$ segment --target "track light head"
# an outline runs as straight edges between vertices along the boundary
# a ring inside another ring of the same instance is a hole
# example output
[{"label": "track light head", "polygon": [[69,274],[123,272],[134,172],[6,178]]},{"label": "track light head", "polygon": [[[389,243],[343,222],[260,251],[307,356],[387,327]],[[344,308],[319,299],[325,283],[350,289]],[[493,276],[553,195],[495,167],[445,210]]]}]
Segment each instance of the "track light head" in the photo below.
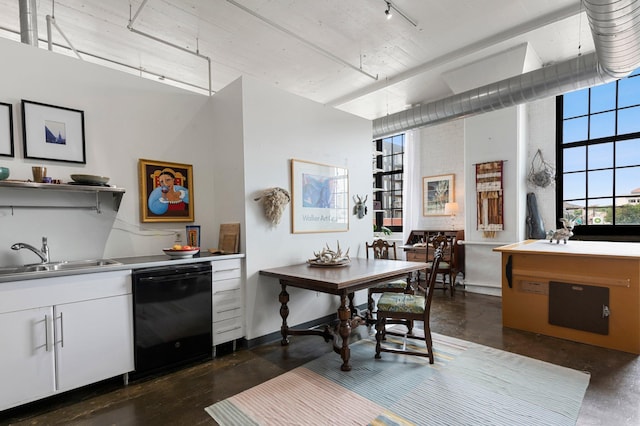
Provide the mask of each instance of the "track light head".
[{"label": "track light head", "polygon": [[385,13],[387,19],[391,19],[392,18],[391,5],[389,2],[386,2],[387,6],[387,10],[386,8]]}]

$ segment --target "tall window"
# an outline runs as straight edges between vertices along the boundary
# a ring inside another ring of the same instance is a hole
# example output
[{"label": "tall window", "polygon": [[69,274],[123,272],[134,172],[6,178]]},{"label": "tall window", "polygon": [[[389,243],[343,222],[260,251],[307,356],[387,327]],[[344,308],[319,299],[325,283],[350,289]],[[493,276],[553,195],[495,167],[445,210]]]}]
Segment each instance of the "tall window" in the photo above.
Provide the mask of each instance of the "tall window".
[{"label": "tall window", "polygon": [[576,220],[576,233],[588,235],[640,235],[640,70],[636,70],[631,76],[608,84],[569,93],[557,98],[557,165],[562,174],[558,176],[557,207],[557,216]]},{"label": "tall window", "polygon": [[402,205],[403,175],[404,143],[405,134],[401,134],[374,141],[374,169],[373,180],[375,223],[377,229],[384,226],[395,232],[402,232],[402,218],[403,214]]}]

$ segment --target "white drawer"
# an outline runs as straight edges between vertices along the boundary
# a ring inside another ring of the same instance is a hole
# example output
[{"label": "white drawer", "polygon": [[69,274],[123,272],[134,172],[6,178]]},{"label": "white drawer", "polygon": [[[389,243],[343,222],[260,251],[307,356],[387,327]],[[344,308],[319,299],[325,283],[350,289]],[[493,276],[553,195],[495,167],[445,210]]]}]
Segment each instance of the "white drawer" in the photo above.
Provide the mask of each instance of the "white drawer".
[{"label": "white drawer", "polygon": [[243,314],[243,310],[241,306],[231,305],[226,307],[219,310],[215,309],[218,311],[213,313],[213,321],[217,322],[225,320],[232,318],[241,318]]},{"label": "white drawer", "polygon": [[214,282],[220,280],[232,278],[240,278],[242,270],[242,263],[241,259],[230,259],[217,261],[212,262],[213,274],[213,278]]},{"label": "white drawer", "polygon": [[213,320],[216,321],[220,318],[217,317],[233,309],[242,309],[242,300],[240,297],[239,290],[234,291],[230,291],[221,294],[213,298]]},{"label": "white drawer", "polygon": [[214,295],[221,293],[227,292],[231,290],[240,290],[242,286],[242,280],[239,278],[232,278],[218,281],[214,281],[212,290]]},{"label": "white drawer", "polygon": [[213,345],[215,345],[243,337],[244,333],[242,321],[242,317],[238,317],[221,321],[217,321],[212,324]]}]

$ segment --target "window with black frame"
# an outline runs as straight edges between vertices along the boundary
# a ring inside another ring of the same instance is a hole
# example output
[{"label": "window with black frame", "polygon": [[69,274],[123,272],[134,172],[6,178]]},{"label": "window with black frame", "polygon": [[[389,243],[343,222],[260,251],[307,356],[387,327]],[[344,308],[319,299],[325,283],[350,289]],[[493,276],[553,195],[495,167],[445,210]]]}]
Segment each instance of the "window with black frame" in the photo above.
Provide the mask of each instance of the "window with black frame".
[{"label": "window with black frame", "polygon": [[374,203],[374,231],[383,232],[387,229],[393,232],[402,232],[402,226],[403,208],[402,203],[403,181],[404,139],[404,133],[374,141],[373,187]]},{"label": "window with black frame", "polygon": [[574,219],[576,227],[574,231],[577,235],[624,236],[640,236],[640,70],[636,70],[629,77],[610,83],[557,96],[557,164],[558,176],[556,212],[558,218]]}]

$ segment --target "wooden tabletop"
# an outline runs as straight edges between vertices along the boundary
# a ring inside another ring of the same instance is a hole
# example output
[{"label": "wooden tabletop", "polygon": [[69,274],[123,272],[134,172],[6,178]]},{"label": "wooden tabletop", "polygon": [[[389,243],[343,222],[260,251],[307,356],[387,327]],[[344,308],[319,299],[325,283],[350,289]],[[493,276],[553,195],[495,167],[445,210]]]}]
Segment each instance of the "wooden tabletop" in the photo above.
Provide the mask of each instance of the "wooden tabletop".
[{"label": "wooden tabletop", "polygon": [[334,294],[339,294],[345,291],[350,292],[370,287],[375,284],[404,276],[411,272],[425,269],[425,263],[408,261],[394,260],[353,258],[347,266],[330,267],[320,266],[312,266],[306,263],[268,269],[259,271],[261,275],[277,278],[288,285]]},{"label": "wooden tabletop", "polygon": [[640,244],[632,242],[583,241],[577,240],[569,240],[566,245],[562,242],[558,243],[547,240],[527,240],[518,243],[497,247],[492,251],[507,253],[540,254],[559,256],[581,256],[631,259],[640,259]]}]

